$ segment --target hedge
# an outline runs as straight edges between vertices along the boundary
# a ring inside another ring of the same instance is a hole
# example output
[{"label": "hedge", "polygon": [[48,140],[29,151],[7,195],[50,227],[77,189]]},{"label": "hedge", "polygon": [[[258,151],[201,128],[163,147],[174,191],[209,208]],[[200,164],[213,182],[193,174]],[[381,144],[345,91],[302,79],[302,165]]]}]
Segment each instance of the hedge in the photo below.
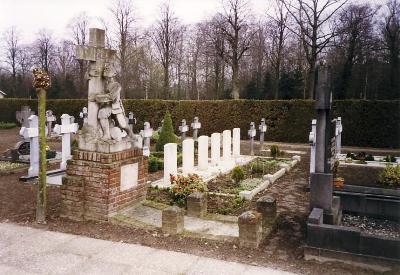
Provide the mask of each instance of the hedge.
[{"label": "hedge", "polygon": [[[126,112],[132,111],[138,120],[138,124],[134,128],[135,133],[143,128],[144,121],[149,121],[155,130],[159,127],[167,109],[171,112],[174,128],[177,134],[180,121],[184,118],[190,123],[194,117],[198,116],[202,125],[200,135],[209,135],[214,132],[219,132],[237,127],[241,128],[242,137],[246,138],[249,123],[253,121],[259,124],[261,118],[265,116],[268,129],[265,140],[273,141],[307,143],[312,120],[315,116],[314,101],[310,100],[287,100],[283,101],[249,100],[192,101],[137,100],[136,100],[124,100]],[[341,116],[343,125],[342,141],[343,145],[369,147],[400,148],[400,101],[341,100],[333,102],[333,116]],[[15,122],[15,111],[20,110],[22,105],[30,105],[33,111],[37,111],[37,101],[26,99],[0,99],[0,121],[7,122]],[[59,120],[61,113],[67,113],[78,118],[80,110],[86,105],[87,100],[77,99],[68,99],[64,100],[47,100],[47,109],[53,110]]]}]

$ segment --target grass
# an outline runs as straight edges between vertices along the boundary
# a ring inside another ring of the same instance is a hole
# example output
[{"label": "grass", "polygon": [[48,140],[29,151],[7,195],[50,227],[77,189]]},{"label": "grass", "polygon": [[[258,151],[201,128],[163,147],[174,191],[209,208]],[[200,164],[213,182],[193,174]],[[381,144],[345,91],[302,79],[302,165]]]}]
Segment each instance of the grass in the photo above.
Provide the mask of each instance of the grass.
[{"label": "grass", "polygon": [[17,125],[14,123],[4,122],[0,122],[0,129],[11,129],[16,127]]}]

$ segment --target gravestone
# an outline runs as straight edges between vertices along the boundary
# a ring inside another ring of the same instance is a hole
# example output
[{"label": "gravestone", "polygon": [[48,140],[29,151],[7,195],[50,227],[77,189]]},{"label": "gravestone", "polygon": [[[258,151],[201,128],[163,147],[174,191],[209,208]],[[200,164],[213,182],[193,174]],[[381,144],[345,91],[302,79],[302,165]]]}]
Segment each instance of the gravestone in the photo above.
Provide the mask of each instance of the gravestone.
[{"label": "gravestone", "polygon": [[38,117],[35,115],[31,115],[28,120],[28,127],[22,127],[19,133],[25,139],[30,141],[30,166],[28,170],[28,177],[34,177],[38,176],[39,172],[39,140],[38,121]]},{"label": "gravestone", "polygon": [[232,156],[231,151],[232,144],[231,131],[229,130],[224,130],[223,133],[223,160],[225,161],[230,160]]},{"label": "gravestone", "polygon": [[208,147],[209,137],[204,135],[198,138],[198,168],[200,171],[204,171],[208,169]]},{"label": "gravestone", "polygon": [[88,109],[87,107],[83,107],[83,108],[79,115],[82,121],[82,125],[86,124],[88,121]]},{"label": "gravestone", "polygon": [[211,163],[213,166],[217,166],[220,161],[221,149],[221,137],[220,133],[213,133],[211,136]]},{"label": "gravestone", "polygon": [[343,129],[341,116],[336,119],[336,127],[335,131],[336,139],[336,156],[340,155],[341,153],[341,136]]},{"label": "gravestone", "polygon": [[168,186],[171,183],[170,180],[171,175],[176,177],[177,173],[177,144],[175,143],[169,143],[164,145],[164,185]]},{"label": "gravestone", "polygon": [[150,156],[150,144],[151,138],[153,134],[153,130],[150,126],[150,124],[149,122],[145,122],[144,124],[144,128],[145,129],[141,130],[140,135],[143,139],[143,155],[146,156]]},{"label": "gravestone", "polygon": [[191,125],[191,127],[193,130],[193,138],[196,142],[197,141],[198,133],[198,132],[201,127],[201,123],[199,122],[199,118],[197,117],[195,117]]},{"label": "gravestone", "polygon": [[310,209],[319,208],[323,209],[325,213],[330,213],[332,209],[333,183],[333,179],[331,171],[330,154],[330,145],[331,123],[330,112],[331,108],[332,96],[330,84],[330,75],[329,70],[326,66],[322,65],[318,68],[316,92],[316,101],[315,108],[317,111],[316,138],[316,149],[315,172],[310,174]]},{"label": "gravestone", "polygon": [[129,112],[128,117],[128,123],[129,127],[131,130],[132,132],[133,130],[133,125],[137,123],[136,116],[135,118],[133,112]]},{"label": "gravestone", "polygon": [[126,119],[125,111],[120,97],[122,86],[115,80],[116,72],[115,68],[116,58],[115,50],[105,49],[105,30],[91,28],[89,32],[89,44],[76,46],[76,59],[89,61],[88,72],[88,109],[87,122],[77,134],[78,140],[78,149],[73,152],[72,159],[67,162],[66,175],[63,179],[63,183],[61,187],[61,217],[77,220],[91,220],[108,221],[119,210],[125,207],[142,201],[146,196],[148,185],[146,181],[148,163],[148,159],[140,148],[132,148],[135,141],[135,137],[130,129]]},{"label": "gravestone", "polygon": [[310,151],[310,174],[315,172],[315,168],[316,146],[316,123],[317,123],[316,119],[313,119],[312,122],[312,129],[309,135]]},{"label": "gravestone", "polygon": [[248,135],[250,139],[250,155],[254,156],[254,139],[256,135],[256,131],[255,124],[256,123],[252,122],[250,124],[250,129],[248,131]]},{"label": "gravestone", "polygon": [[179,131],[181,132],[181,139],[182,141],[185,140],[186,136],[186,132],[188,132],[189,128],[187,124],[186,125],[186,120],[184,119],[182,119],[181,124],[179,127]]},{"label": "gravestone", "polygon": [[259,126],[260,136],[260,153],[263,148],[264,140],[264,135],[267,130],[267,126],[265,122],[265,118],[263,118],[262,117],[261,122]]},{"label": "gravestone", "polygon": [[47,110],[46,113],[46,119],[48,135],[50,137],[52,134],[53,128],[53,124],[56,120],[56,116],[54,115],[52,110]]},{"label": "gravestone", "polygon": [[63,114],[61,117],[61,125],[56,124],[54,128],[54,132],[59,135],[62,135],[62,159],[60,164],[60,168],[61,170],[65,170],[67,165],[67,160],[71,159],[71,135],[72,133],[76,133],[78,130],[78,125],[77,123],[73,123],[72,116],[71,116],[67,114]]},{"label": "gravestone", "polygon": [[182,142],[182,174],[186,176],[192,173],[193,173],[194,167],[194,140],[192,139],[187,139]]},{"label": "gravestone", "polygon": [[21,111],[16,111],[16,120],[20,123],[21,127],[29,127],[29,120],[28,120],[31,115],[35,115],[34,114],[33,110],[32,112],[29,106],[21,106]]},{"label": "gravestone", "polygon": [[232,140],[233,146],[233,155],[235,158],[240,157],[240,128],[234,128],[233,131],[233,136]]}]

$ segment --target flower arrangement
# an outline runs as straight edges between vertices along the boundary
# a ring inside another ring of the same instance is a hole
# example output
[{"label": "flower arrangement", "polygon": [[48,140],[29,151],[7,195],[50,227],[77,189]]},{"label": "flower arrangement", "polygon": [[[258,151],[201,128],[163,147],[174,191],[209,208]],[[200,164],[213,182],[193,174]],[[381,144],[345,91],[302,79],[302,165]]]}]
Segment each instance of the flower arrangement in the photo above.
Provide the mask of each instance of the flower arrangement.
[{"label": "flower arrangement", "polygon": [[208,192],[207,185],[203,180],[203,179],[196,174],[189,174],[188,176],[184,176],[180,175],[176,176],[171,175],[170,178],[171,186],[169,191],[172,196],[173,202],[180,206],[186,206],[186,200],[189,195],[195,192]]}]

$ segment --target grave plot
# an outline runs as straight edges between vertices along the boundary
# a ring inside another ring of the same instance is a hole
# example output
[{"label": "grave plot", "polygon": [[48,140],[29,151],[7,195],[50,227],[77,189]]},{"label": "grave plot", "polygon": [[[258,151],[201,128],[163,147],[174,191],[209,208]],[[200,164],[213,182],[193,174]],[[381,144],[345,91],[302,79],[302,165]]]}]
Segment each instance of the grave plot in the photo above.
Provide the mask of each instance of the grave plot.
[{"label": "grave plot", "polygon": [[338,154],[337,157],[341,165],[346,166],[359,166],[380,167],[384,167],[388,165],[395,165],[400,164],[400,157],[388,154],[389,155],[383,156],[369,154],[365,152],[359,152],[357,153],[349,152],[346,154]]},{"label": "grave plot", "polygon": [[[310,137],[311,146],[310,177],[310,205],[311,211],[307,223],[307,244],[304,250],[305,260],[330,261],[338,261],[382,271],[389,270],[400,263],[400,240],[399,235],[392,232],[398,228],[400,202],[400,165],[387,165],[382,172],[379,167],[357,166],[363,171],[346,171],[347,167],[341,164],[337,159],[340,155],[340,141],[338,146],[337,138],[340,131],[331,131],[338,128],[338,119],[331,120],[331,91],[327,80],[330,74],[329,69],[322,64],[318,69],[317,101],[315,107],[317,111],[316,129]],[[343,175],[345,186],[334,186],[335,179],[339,179],[337,175]],[[352,180],[358,184],[351,185]],[[363,160],[367,157],[364,153]]]}]

